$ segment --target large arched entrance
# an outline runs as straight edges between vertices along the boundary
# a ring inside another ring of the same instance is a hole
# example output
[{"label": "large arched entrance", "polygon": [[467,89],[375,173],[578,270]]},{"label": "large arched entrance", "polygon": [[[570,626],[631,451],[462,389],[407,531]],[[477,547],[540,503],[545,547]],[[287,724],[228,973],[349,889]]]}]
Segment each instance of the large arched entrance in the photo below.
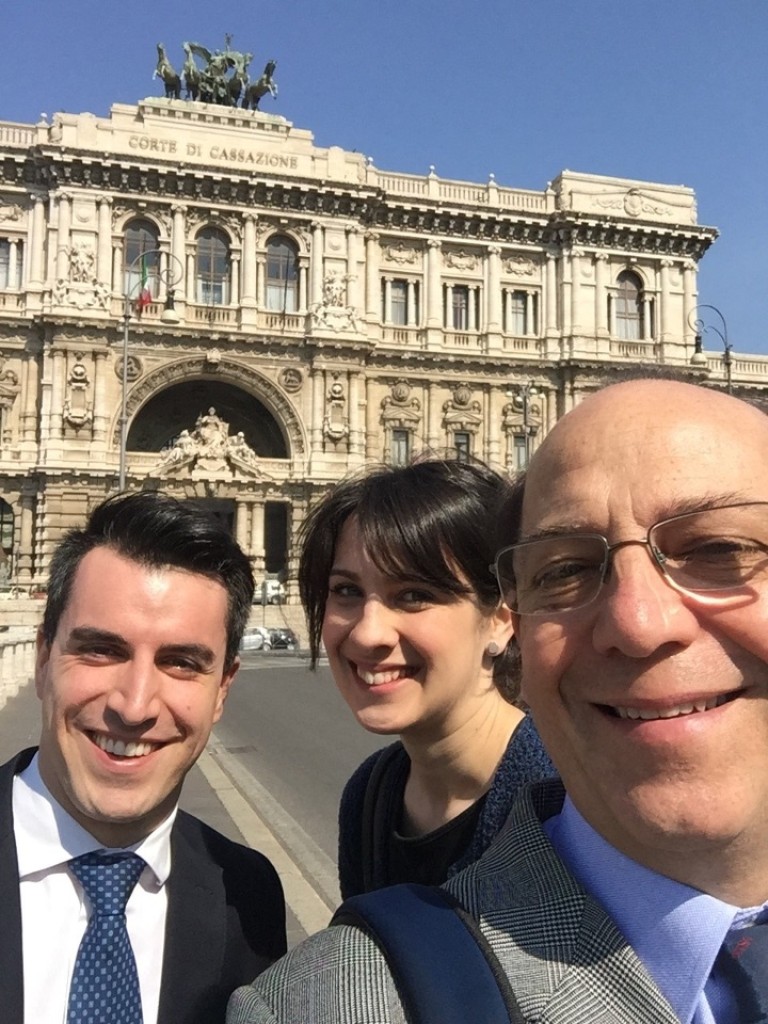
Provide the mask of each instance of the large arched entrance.
[{"label": "large arched entrance", "polygon": [[231,434],[243,433],[246,443],[259,456],[266,458],[290,458],[288,444],[281,426],[264,404],[252,395],[225,381],[198,379],[180,382],[156,394],[140,409],[130,426],[127,443],[127,450],[137,452],[160,452],[173,444],[183,430],[192,428],[200,415],[214,407],[218,416],[229,424]]}]

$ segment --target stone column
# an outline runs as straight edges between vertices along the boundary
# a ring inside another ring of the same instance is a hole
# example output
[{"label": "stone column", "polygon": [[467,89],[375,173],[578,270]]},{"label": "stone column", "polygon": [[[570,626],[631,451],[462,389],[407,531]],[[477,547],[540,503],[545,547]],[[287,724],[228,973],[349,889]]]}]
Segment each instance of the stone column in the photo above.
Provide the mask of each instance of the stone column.
[{"label": "stone column", "polygon": [[93,436],[94,442],[105,442],[107,435],[108,414],[107,407],[107,386],[105,378],[107,371],[107,351],[98,350],[93,353],[94,376],[93,389],[94,400],[93,407]]},{"label": "stone column", "polygon": [[427,243],[427,310],[426,323],[427,327],[442,328],[441,263],[441,242],[436,239],[429,239]]},{"label": "stone column", "polygon": [[323,225],[318,221],[314,221],[311,226],[312,230],[311,263],[311,277],[310,304],[322,302],[323,292],[324,250],[324,236]]},{"label": "stone column", "polygon": [[367,461],[376,461],[381,459],[383,454],[381,450],[380,441],[379,408],[375,398],[375,381],[369,377],[366,381],[366,421],[365,454]]},{"label": "stone column", "polygon": [[259,254],[256,258],[256,302],[258,307],[266,308],[266,295],[265,280],[266,256]]},{"label": "stone column", "polygon": [[66,353],[60,349],[53,349],[51,354],[52,358],[51,409],[50,436],[58,440],[63,436],[63,414],[66,368]]},{"label": "stone column", "polygon": [[347,274],[348,278],[347,291],[347,304],[357,311],[362,311],[364,304],[363,287],[359,277],[360,263],[360,229],[355,223],[347,227]]},{"label": "stone column", "polygon": [[349,374],[349,405],[350,453],[355,455],[364,453],[364,440],[360,424],[360,402],[362,373],[354,371]]},{"label": "stone column", "polygon": [[381,315],[380,310],[379,263],[379,233],[370,230],[365,236],[366,262],[366,293],[365,298],[367,318],[371,321],[378,321]]},{"label": "stone column", "polygon": [[256,241],[255,218],[253,214],[247,213],[244,218],[242,266],[242,305],[255,305],[256,297]]},{"label": "stone column", "polygon": [[238,498],[235,504],[235,533],[236,541],[243,550],[247,552],[248,542],[248,538],[249,514],[251,507],[250,503],[246,500]]},{"label": "stone column", "polygon": [[489,334],[499,334],[501,330],[501,295],[500,272],[500,258],[501,248],[497,245],[492,245],[488,247],[487,262],[487,285],[486,318],[486,329]]},{"label": "stone column", "polygon": [[546,279],[546,336],[554,336],[558,335],[557,311],[558,307],[557,266],[558,255],[553,252],[547,252]]},{"label": "stone column", "polygon": [[240,255],[232,251],[230,257],[230,288],[229,305],[235,306],[239,305],[240,297]]},{"label": "stone column", "polygon": [[572,304],[573,284],[572,280],[573,274],[573,259],[570,251],[564,251],[562,261],[562,332],[565,337],[571,334],[573,329],[572,308]]},{"label": "stone column", "polygon": [[478,289],[474,287],[468,287],[468,313],[467,326],[470,331],[477,330],[479,326],[478,315]]},{"label": "stone column", "polygon": [[315,367],[312,372],[312,415],[310,435],[312,452],[316,454],[322,450],[322,430],[325,407],[325,397],[324,393],[325,387],[324,373],[322,369]]},{"label": "stone column", "polygon": [[408,279],[407,284],[407,326],[418,326],[417,307],[417,302],[416,297],[417,293],[415,281]]},{"label": "stone column", "polygon": [[35,352],[29,352],[28,357],[22,362],[22,370],[23,402],[21,418],[21,440],[34,442],[36,437],[38,413],[38,364]]},{"label": "stone column", "polygon": [[[173,216],[170,253],[174,258],[171,262],[173,270],[170,279],[174,281],[174,299],[182,303],[187,297],[194,295],[194,289],[189,288],[187,282],[188,273],[185,263],[185,255],[187,250],[186,241],[186,207],[182,204],[173,204],[172,209]],[[180,276],[180,280],[175,280]]]},{"label": "stone column", "polygon": [[193,302],[197,302],[197,296],[195,282],[195,273],[196,253],[194,245],[191,244],[186,251],[186,284],[185,288],[187,301]]},{"label": "stone column", "polygon": [[34,509],[35,499],[33,494],[21,492],[20,501],[21,511],[19,555],[16,563],[19,583],[30,583],[32,576],[32,570],[34,553],[33,548],[34,526]]},{"label": "stone column", "polygon": [[686,332],[686,343],[693,345],[694,332],[688,322],[688,318],[696,305],[697,300],[696,293],[695,262],[689,259],[683,263],[683,311],[684,329]]},{"label": "stone column", "polygon": [[299,260],[298,283],[297,312],[306,313],[308,308],[308,283],[309,261],[308,257],[300,255]]},{"label": "stone column", "polygon": [[660,288],[658,316],[659,320],[658,328],[660,341],[663,347],[671,342],[670,333],[670,270],[674,262],[668,258],[660,260]]},{"label": "stone column", "polygon": [[32,197],[33,202],[29,259],[29,284],[38,290],[42,288],[44,276],[45,211],[43,197],[35,193]]},{"label": "stone column", "polygon": [[56,279],[60,281],[69,279],[69,256],[71,213],[71,201],[69,195],[61,192],[58,203],[58,228],[56,248]]},{"label": "stone column", "polygon": [[98,218],[97,262],[96,275],[99,283],[107,286],[111,291],[113,286],[111,261],[112,241],[111,199],[107,196],[99,196],[97,200]]},{"label": "stone column", "polygon": [[254,574],[257,575],[263,572],[265,563],[265,544],[264,531],[265,509],[263,501],[258,501],[253,505],[251,519],[250,555],[253,565]]},{"label": "stone column", "polygon": [[439,387],[436,382],[430,381],[428,385],[427,434],[427,443],[428,447],[434,450],[442,448],[441,437],[441,404],[439,398]]},{"label": "stone column", "polygon": [[599,252],[594,255],[595,265],[595,329],[598,338],[605,338],[609,337],[608,324],[608,302],[607,279],[608,258],[607,253]]},{"label": "stone column", "polygon": [[382,320],[383,324],[390,324],[392,321],[391,299],[392,281],[389,277],[383,279],[383,301]]}]

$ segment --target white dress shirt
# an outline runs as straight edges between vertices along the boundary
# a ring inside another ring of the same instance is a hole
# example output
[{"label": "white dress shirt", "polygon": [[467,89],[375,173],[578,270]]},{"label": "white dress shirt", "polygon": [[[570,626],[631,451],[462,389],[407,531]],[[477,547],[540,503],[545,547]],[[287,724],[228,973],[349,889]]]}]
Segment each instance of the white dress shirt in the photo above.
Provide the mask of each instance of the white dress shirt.
[{"label": "white dress shirt", "polygon": [[[15,837],[19,868],[21,909],[25,1024],[65,1024],[69,989],[77,952],[87,925],[88,905],[81,887],[67,867],[67,861],[86,853],[103,849],[96,839],[75,822],[52,797],[40,776],[36,755],[29,766],[13,781],[12,801]],[[170,834],[176,810],[146,839],[127,849],[140,855],[147,863],[126,907],[127,928],[136,959],[141,995],[144,1024],[157,1024],[167,907],[167,882],[171,865]]]}]

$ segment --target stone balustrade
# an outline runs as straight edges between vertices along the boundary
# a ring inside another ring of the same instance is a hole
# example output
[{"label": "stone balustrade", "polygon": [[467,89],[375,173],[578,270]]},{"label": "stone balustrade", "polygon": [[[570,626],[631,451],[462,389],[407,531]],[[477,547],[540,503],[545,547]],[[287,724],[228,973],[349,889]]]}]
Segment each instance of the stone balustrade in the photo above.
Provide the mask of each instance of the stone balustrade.
[{"label": "stone balustrade", "polygon": [[30,627],[17,627],[0,633],[0,708],[4,707],[7,701],[18,693],[33,675],[35,659],[35,629]]}]

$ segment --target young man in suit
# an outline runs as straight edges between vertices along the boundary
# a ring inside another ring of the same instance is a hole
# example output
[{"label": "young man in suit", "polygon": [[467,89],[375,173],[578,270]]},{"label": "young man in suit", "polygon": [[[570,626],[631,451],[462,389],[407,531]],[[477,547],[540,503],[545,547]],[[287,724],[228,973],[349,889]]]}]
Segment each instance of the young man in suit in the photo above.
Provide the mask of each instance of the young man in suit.
[{"label": "young man in suit", "polygon": [[[504,830],[482,858],[445,885],[476,921],[499,961],[503,982],[518,1004],[516,1020],[550,1024],[743,1024],[768,1018],[768,801],[768,417],[761,411],[721,392],[657,378],[617,384],[591,396],[557,423],[538,451],[505,521],[512,547],[500,552],[496,563],[503,594],[513,610],[525,698],[563,781],[535,785],[517,801]],[[375,942],[361,930],[344,924],[313,936],[231,1000],[228,1024],[401,1023],[407,1019],[398,988]]]},{"label": "young man in suit", "polygon": [[[286,952],[285,917],[281,885],[268,859],[224,837],[177,807],[184,778],[204,748],[238,669],[238,647],[252,602],[253,578],[247,558],[225,529],[204,511],[153,491],[110,498],[92,511],[84,529],[67,533],[52,558],[45,618],[39,631],[35,686],[43,707],[39,748],[24,751],[0,769],[0,1017],[9,1024],[86,1024],[112,1020],[133,1024],[212,1024],[223,1019],[230,991]],[[118,885],[108,871],[134,871],[120,909],[100,909],[103,890]]]}]

